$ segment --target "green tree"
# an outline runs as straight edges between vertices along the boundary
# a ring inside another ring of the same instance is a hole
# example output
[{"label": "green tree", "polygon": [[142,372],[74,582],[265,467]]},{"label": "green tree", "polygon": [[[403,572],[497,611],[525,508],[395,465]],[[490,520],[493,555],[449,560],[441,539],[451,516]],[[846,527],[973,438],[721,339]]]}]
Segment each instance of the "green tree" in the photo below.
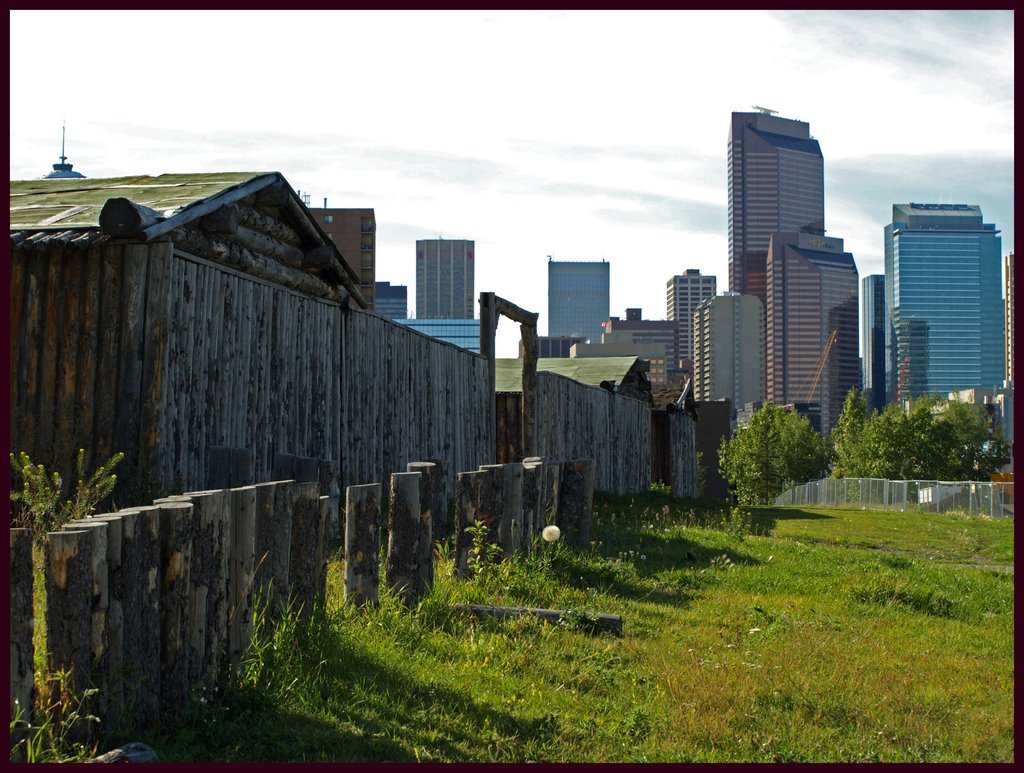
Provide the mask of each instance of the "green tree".
[{"label": "green tree", "polygon": [[867,423],[867,404],[865,396],[855,388],[851,388],[845,399],[842,413],[831,435],[833,446],[833,477],[866,477],[866,451],[864,443],[865,428]]},{"label": "green tree", "polygon": [[1001,432],[992,428],[984,407],[953,400],[946,403],[936,417],[936,436],[941,438],[935,478],[950,480],[986,480],[1011,459],[1010,445]]},{"label": "green tree", "polygon": [[741,504],[769,504],[786,488],[824,475],[828,467],[827,446],[819,434],[814,431],[807,418],[796,413],[785,411],[777,405],[768,404],[754,413],[748,426],[739,430],[735,437],[723,441],[720,450],[720,468],[723,475],[733,487]]}]

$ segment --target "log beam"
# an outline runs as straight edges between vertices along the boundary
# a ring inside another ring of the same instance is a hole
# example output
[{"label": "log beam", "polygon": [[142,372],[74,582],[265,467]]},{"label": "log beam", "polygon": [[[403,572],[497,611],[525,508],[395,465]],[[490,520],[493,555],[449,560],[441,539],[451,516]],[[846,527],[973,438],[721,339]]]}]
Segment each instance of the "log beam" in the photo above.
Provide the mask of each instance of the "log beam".
[{"label": "log beam", "polygon": [[131,237],[139,235],[146,229],[166,219],[162,213],[144,206],[134,203],[125,197],[109,198],[102,207],[99,218],[99,223],[101,231],[111,236],[118,237]]},{"label": "log beam", "polygon": [[558,623],[573,623],[586,630],[597,631],[601,630],[623,635],[623,621],[620,615],[603,613],[595,614],[580,613],[562,610],[555,610],[521,607],[511,607],[471,604],[457,604],[454,608],[459,611],[468,612],[476,616],[487,616],[502,619],[527,615]]}]

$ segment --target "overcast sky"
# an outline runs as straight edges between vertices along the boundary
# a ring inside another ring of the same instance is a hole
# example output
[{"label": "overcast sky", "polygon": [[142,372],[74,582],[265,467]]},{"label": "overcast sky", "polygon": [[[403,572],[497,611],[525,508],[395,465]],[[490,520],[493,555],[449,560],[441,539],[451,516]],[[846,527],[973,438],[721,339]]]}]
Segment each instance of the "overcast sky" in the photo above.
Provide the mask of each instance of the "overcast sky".
[{"label": "overcast sky", "polygon": [[[1013,252],[1013,11],[765,11],[556,11],[10,12],[11,57],[11,179],[41,178],[58,159],[62,121],[67,121],[67,159],[87,177],[222,171],[278,171],[315,206],[374,208],[377,222],[377,279],[409,286],[410,313],[414,313],[414,242],[425,237],[468,238],[476,241],[476,291],[491,290],[540,315],[540,333],[547,332],[547,260],[608,260],[611,265],[611,315],[638,306],[651,319],[665,318],[665,286],[670,277],[692,267],[717,276],[719,293],[727,289],[726,152],[730,113],[765,106],[808,123],[824,154],[826,230],[852,252],[861,275],[882,273],[883,235],[894,202],[976,203],[1002,233],[1003,253]],[[499,326],[498,356],[516,356],[517,330],[508,320]]]}]

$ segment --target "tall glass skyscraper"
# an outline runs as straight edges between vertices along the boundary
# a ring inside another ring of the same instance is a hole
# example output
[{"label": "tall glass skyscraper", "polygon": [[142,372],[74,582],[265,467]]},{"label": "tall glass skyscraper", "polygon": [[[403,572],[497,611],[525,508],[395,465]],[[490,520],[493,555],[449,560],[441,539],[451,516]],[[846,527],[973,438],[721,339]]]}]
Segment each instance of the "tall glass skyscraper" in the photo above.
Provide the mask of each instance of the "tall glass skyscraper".
[{"label": "tall glass skyscraper", "polygon": [[418,319],[473,319],[475,315],[474,282],[474,260],[475,242],[470,240],[438,239],[416,241],[416,314]]},{"label": "tall glass skyscraper", "polygon": [[762,108],[756,113],[732,113],[728,150],[728,212],[729,290],[756,296],[767,306],[766,278],[766,260],[771,233],[809,231],[821,234],[824,230],[824,203],[823,158],[818,142],[810,136],[808,123],[775,116],[773,111]]},{"label": "tall glass skyscraper", "polygon": [[603,330],[602,324],[610,318],[610,264],[604,261],[596,262],[571,262],[548,260],[548,336],[561,336],[584,337],[592,343],[600,343]]},{"label": "tall glass skyscraper", "polygon": [[1001,239],[994,225],[984,223],[981,208],[975,204],[893,204],[893,221],[885,227],[886,358],[887,384],[893,397],[900,388],[902,398],[936,393],[943,397],[952,390],[999,386],[1004,378],[1003,353],[1004,347],[1001,288]]},{"label": "tall glass skyscraper", "polygon": [[876,274],[864,277],[862,281],[862,322],[861,326],[862,344],[862,377],[863,390],[869,410],[882,411],[887,401],[885,355],[885,276]]}]

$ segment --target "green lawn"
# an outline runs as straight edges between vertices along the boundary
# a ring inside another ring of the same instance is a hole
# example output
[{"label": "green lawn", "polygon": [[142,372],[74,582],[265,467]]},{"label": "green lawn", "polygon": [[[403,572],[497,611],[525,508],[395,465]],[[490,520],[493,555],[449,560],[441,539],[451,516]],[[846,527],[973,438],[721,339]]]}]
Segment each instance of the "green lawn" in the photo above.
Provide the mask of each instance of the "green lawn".
[{"label": "green lawn", "polygon": [[[959,517],[849,510],[766,508],[729,512],[653,495],[597,499],[592,549],[581,554],[554,543],[535,558],[497,564],[469,582],[450,578],[450,561],[440,560],[434,593],[414,611],[403,611],[389,596],[372,612],[341,607],[341,562],[331,563],[328,608],[303,632],[286,623],[263,635],[240,683],[220,700],[195,705],[186,720],[142,737],[167,761],[800,761],[1013,761],[1013,582],[1013,564],[1012,522]],[[451,611],[458,601],[622,614],[625,635],[586,633],[579,625],[480,619]]]}]

